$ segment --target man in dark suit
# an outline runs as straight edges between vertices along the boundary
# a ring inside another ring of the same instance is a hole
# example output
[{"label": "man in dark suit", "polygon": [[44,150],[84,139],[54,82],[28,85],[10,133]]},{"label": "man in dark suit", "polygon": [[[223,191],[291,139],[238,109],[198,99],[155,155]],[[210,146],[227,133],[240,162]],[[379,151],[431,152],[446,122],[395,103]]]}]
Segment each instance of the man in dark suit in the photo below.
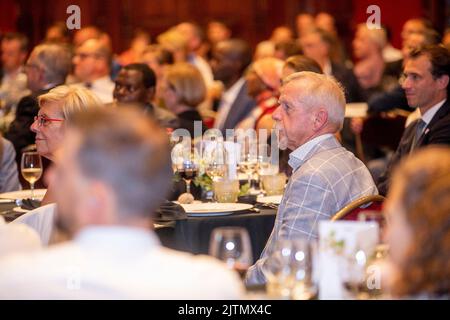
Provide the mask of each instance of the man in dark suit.
[{"label": "man in dark suit", "polygon": [[405,65],[402,86],[405,91],[409,106],[415,108],[419,108],[421,117],[409,125],[405,130],[398,147],[388,166],[387,170],[380,178],[378,182],[379,193],[384,195],[388,192],[391,172],[395,165],[397,165],[400,159],[413,153],[415,149],[428,145],[435,144],[443,144],[450,145],[450,102],[448,101],[450,69],[450,53],[445,47],[433,45],[417,49],[412,51]]},{"label": "man in dark suit", "polygon": [[179,125],[177,117],[171,112],[167,110],[152,104],[155,95],[156,87],[156,76],[153,70],[145,64],[141,63],[134,63],[122,67],[117,76],[115,82],[115,87],[113,93],[114,100],[122,104],[138,104],[144,111],[144,113],[154,116],[155,118],[162,127],[169,128],[178,128]]},{"label": "man in dark suit", "polygon": [[245,41],[238,39],[231,39],[220,42],[213,51],[213,57],[211,61],[211,65],[215,80],[220,80],[224,85],[225,90],[220,101],[214,127],[219,129],[225,134],[226,129],[232,129],[251,112],[255,105],[255,101],[247,94],[247,85],[243,75],[246,69],[250,65],[252,58],[250,46]]},{"label": "man in dark suit", "polygon": [[316,61],[321,67],[324,73],[325,74],[334,76],[344,87],[346,99],[347,103],[364,101],[361,95],[361,89],[356,78],[351,70],[344,65],[333,62],[331,58],[331,49],[334,41],[332,35],[321,29],[315,28],[304,34],[300,40],[304,55]]},{"label": "man in dark suit", "polygon": [[53,88],[59,85],[64,84],[71,67],[71,54],[66,46],[55,44],[42,44],[34,48],[25,66],[25,70],[27,75],[27,85],[32,94],[24,97],[19,101],[16,112],[16,117],[5,136],[9,140],[13,143],[16,151],[18,161],[20,161],[21,153],[22,149],[35,142],[35,134],[29,129],[38,113],[39,109],[37,98],[38,96],[46,93]]}]

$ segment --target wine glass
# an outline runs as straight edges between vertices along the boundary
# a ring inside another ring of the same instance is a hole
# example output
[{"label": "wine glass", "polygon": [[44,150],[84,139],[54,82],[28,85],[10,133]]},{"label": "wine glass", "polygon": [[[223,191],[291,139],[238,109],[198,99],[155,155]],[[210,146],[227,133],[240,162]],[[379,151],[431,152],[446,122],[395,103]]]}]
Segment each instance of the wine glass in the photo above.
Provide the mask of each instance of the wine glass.
[{"label": "wine glass", "polygon": [[293,239],[285,239],[279,240],[273,252],[264,263],[262,270],[267,279],[267,287],[268,295],[276,298],[301,300],[310,299],[315,295],[314,283],[312,275],[313,259],[313,247],[309,240],[305,238],[295,238]]},{"label": "wine glass", "polygon": [[21,172],[24,179],[30,183],[31,193],[31,199],[34,199],[34,186],[35,182],[39,180],[42,174],[43,170],[42,162],[41,157],[37,152],[23,152],[21,160]]},{"label": "wine glass", "polygon": [[225,177],[227,168],[227,162],[226,164],[227,156],[226,150],[222,142],[216,142],[210,151],[204,153],[205,171],[211,178],[213,181],[217,181]]},{"label": "wine glass", "polygon": [[187,158],[183,159],[182,164],[178,164],[177,171],[181,178],[185,181],[186,185],[186,193],[191,194],[190,187],[191,181],[197,176],[198,172],[198,167],[196,163],[190,158],[186,159]]},{"label": "wine glass", "polygon": [[243,279],[247,271],[247,270],[253,262],[253,257],[249,234],[245,228],[239,227],[221,227],[213,230],[210,240],[209,254],[225,262],[228,267],[238,272]]}]

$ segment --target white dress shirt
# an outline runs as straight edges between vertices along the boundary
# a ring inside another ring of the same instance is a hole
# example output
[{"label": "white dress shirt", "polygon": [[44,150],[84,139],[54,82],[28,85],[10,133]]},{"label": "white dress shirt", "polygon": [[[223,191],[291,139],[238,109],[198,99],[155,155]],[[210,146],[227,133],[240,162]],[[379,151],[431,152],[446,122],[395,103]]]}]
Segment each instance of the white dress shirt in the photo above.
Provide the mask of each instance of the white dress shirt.
[{"label": "white dress shirt", "polygon": [[161,247],[155,234],[147,230],[135,228],[107,226],[109,227],[89,227],[80,232],[73,241],[53,246],[34,254],[12,256],[0,261],[0,299],[239,299],[243,293],[243,287],[237,274],[228,270],[223,264],[209,257],[203,256],[194,256]]},{"label": "white dress shirt", "polygon": [[242,87],[246,83],[244,77],[242,77],[237,81],[227,90],[223,93],[218,111],[215,119],[214,128],[221,129],[223,126],[232,106],[236,99]]},{"label": "white dress shirt", "polygon": [[302,145],[290,153],[288,163],[294,171],[295,171],[304,160],[304,159],[313,148],[321,142],[331,137],[333,135],[331,134],[323,134],[325,135],[318,136]]},{"label": "white dress shirt", "polygon": [[445,102],[447,100],[445,99],[436,104],[428,110],[422,115],[421,116],[422,122],[423,120],[426,124],[426,126],[424,128],[425,131],[426,129],[426,128],[429,124],[435,115]]},{"label": "white dress shirt", "polygon": [[115,86],[115,84],[108,75],[104,77],[100,78],[93,81],[88,84],[86,83],[78,83],[73,85],[77,86],[81,86],[87,88],[92,92],[105,104],[112,103],[113,101],[113,93]]}]

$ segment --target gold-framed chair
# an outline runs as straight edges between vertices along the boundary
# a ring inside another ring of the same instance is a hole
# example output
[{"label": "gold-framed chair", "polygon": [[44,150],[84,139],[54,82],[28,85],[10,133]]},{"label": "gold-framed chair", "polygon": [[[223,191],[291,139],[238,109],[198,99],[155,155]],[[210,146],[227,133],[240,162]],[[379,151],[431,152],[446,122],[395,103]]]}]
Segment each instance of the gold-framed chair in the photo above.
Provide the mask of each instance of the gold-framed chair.
[{"label": "gold-framed chair", "polygon": [[381,206],[386,197],[379,195],[368,195],[370,196],[365,196],[358,199],[350,203],[336,213],[331,219],[331,221],[346,220],[357,220],[358,213],[364,210],[380,211],[381,215]]}]

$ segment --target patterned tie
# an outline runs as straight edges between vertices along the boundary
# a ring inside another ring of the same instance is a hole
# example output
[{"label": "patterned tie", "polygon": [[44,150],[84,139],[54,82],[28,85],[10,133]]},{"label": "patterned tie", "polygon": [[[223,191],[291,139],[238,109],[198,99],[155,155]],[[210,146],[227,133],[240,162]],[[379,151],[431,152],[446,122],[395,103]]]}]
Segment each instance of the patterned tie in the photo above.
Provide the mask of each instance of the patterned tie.
[{"label": "patterned tie", "polygon": [[418,141],[420,138],[426,125],[427,125],[426,122],[421,119],[418,119],[416,125],[415,136],[414,134],[413,140],[411,146],[410,152],[411,154],[416,147],[418,142]]}]

